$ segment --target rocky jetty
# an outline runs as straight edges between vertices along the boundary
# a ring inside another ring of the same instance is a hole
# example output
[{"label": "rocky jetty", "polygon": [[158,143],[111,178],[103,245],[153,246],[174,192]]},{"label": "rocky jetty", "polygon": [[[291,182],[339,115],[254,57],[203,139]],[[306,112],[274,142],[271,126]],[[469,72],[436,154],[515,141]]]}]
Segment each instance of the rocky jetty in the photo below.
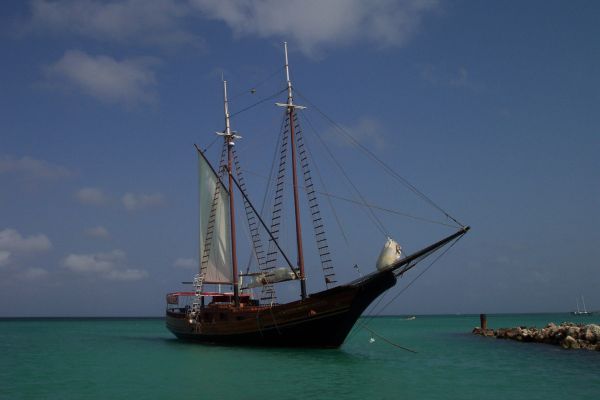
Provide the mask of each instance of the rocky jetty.
[{"label": "rocky jetty", "polygon": [[600,351],[600,325],[592,324],[585,325],[568,322],[564,322],[559,325],[552,323],[543,328],[527,327],[523,326],[519,327],[511,328],[488,329],[477,327],[473,329],[473,334],[502,339],[510,339],[525,342],[543,343],[557,345],[561,346],[566,349],[584,349]]}]

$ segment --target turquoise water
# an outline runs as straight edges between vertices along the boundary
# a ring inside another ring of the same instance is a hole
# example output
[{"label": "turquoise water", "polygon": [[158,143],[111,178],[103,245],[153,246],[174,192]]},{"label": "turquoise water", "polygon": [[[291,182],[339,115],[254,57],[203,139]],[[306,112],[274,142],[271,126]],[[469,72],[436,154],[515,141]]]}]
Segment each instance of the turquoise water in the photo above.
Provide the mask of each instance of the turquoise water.
[{"label": "turquoise water", "polygon": [[[378,338],[370,344],[371,333],[358,329],[339,350],[307,350],[240,348],[197,345],[179,342],[166,330],[162,319],[48,319],[0,320],[0,399],[128,399],[132,398],[155,399],[187,398],[258,399],[482,399],[525,398],[529,399],[598,398],[600,391],[600,352],[584,351],[566,351],[554,346],[513,342],[474,336],[469,331],[480,322],[477,316],[419,316],[411,322],[400,317],[381,317],[370,320],[368,327],[393,342],[415,350],[417,354],[401,350]],[[549,322],[600,322],[600,316],[576,317],[565,314],[540,315],[490,315],[487,320],[490,327],[525,325],[543,326]]]}]

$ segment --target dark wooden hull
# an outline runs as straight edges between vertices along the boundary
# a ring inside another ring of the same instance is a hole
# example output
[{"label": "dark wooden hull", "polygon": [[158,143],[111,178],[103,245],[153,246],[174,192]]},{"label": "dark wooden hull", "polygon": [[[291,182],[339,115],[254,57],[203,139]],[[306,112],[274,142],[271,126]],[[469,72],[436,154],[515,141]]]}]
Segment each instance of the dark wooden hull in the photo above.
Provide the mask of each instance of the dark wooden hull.
[{"label": "dark wooden hull", "polygon": [[199,342],[231,345],[336,348],[341,346],[356,321],[371,302],[385,291],[395,285],[396,279],[392,271],[382,271],[348,284],[313,294],[305,299],[285,304],[270,306],[261,306],[236,308],[229,306],[206,307],[202,312],[201,321],[191,323],[185,314],[176,312],[167,312],[166,319],[167,328],[180,339]]}]

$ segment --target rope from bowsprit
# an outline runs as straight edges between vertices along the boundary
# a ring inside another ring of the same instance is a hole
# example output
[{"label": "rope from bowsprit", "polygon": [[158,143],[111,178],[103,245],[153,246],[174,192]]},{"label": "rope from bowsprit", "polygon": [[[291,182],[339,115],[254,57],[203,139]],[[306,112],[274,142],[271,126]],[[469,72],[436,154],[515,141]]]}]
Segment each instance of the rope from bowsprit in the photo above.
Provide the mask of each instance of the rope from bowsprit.
[{"label": "rope from bowsprit", "polygon": [[[374,333],[371,329],[366,326],[374,319],[374,318],[378,316],[394,301],[403,293],[426,272],[445,254],[462,238],[462,235],[457,238],[440,254],[422,271],[414,278],[398,293],[389,301],[384,305],[382,309],[370,316],[366,316],[363,322],[358,324],[349,335],[350,338],[355,334],[362,328],[363,328]],[[374,305],[372,309],[376,309],[384,298],[382,295],[377,301]],[[418,262],[422,260],[422,258],[419,260],[414,260],[414,266]],[[388,341],[384,337],[383,340]],[[424,255],[423,258],[427,256],[428,255]],[[400,275],[402,276],[403,271]]]},{"label": "rope from bowsprit", "polygon": [[413,353],[418,353],[417,351],[401,346],[397,344],[382,336],[366,326],[363,326],[363,328],[371,333],[372,335],[377,337],[381,339],[387,343],[397,348]]},{"label": "rope from bowsprit", "polygon": [[297,88],[295,88],[296,93],[300,97],[323,117],[327,121],[335,128],[332,132],[340,134],[351,142],[355,146],[366,154],[370,158],[374,161],[387,173],[393,178],[412,192],[418,197],[439,211],[445,216],[461,227],[465,226],[457,220],[441,207],[393,169],[386,163],[360,142],[344,128],[322,111],[302,94]]}]

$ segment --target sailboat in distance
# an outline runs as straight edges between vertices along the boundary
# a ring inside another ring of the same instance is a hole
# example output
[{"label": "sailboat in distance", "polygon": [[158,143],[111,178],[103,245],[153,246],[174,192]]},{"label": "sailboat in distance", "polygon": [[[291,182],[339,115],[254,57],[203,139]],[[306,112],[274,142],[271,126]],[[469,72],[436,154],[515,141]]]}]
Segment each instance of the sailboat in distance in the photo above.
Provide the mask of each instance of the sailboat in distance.
[{"label": "sailboat in distance", "polygon": [[[231,127],[227,87],[227,82],[223,80],[225,129],[217,134],[224,138],[219,167],[214,168],[203,151],[197,145],[199,180],[199,272],[193,279],[193,290],[167,293],[166,326],[179,339],[207,343],[234,345],[336,348],[341,346],[363,311],[384,292],[395,285],[397,280],[429,255],[461,238],[470,229],[449,216],[457,224],[454,232],[410,254],[405,254],[394,240],[388,239],[372,271],[348,283],[337,284],[323,222],[308,162],[308,154],[299,124],[298,114],[305,107],[295,104],[289,70],[287,48],[285,43],[285,70],[287,101],[275,104],[285,110],[282,134],[279,140],[279,168],[275,170],[273,210],[268,224],[252,202],[241,172],[234,143],[240,138]],[[305,192],[308,206],[307,214],[312,221],[317,250],[323,271],[326,289],[311,294],[307,289],[300,201],[300,191]],[[258,268],[258,272],[240,271],[238,266],[236,202],[243,204],[248,226],[249,240]],[[291,168],[295,254],[293,263],[283,248],[281,235],[282,213],[286,172]],[[300,299],[284,303],[277,303],[274,290],[280,283],[297,280]]]},{"label": "sailboat in distance", "polygon": [[580,310],[579,304],[579,300],[580,299],[576,298],[577,307],[577,311],[573,311],[572,314],[575,315],[591,315],[592,313],[591,311],[587,311],[585,303],[584,297],[582,294],[581,298],[583,306],[583,310]]}]

